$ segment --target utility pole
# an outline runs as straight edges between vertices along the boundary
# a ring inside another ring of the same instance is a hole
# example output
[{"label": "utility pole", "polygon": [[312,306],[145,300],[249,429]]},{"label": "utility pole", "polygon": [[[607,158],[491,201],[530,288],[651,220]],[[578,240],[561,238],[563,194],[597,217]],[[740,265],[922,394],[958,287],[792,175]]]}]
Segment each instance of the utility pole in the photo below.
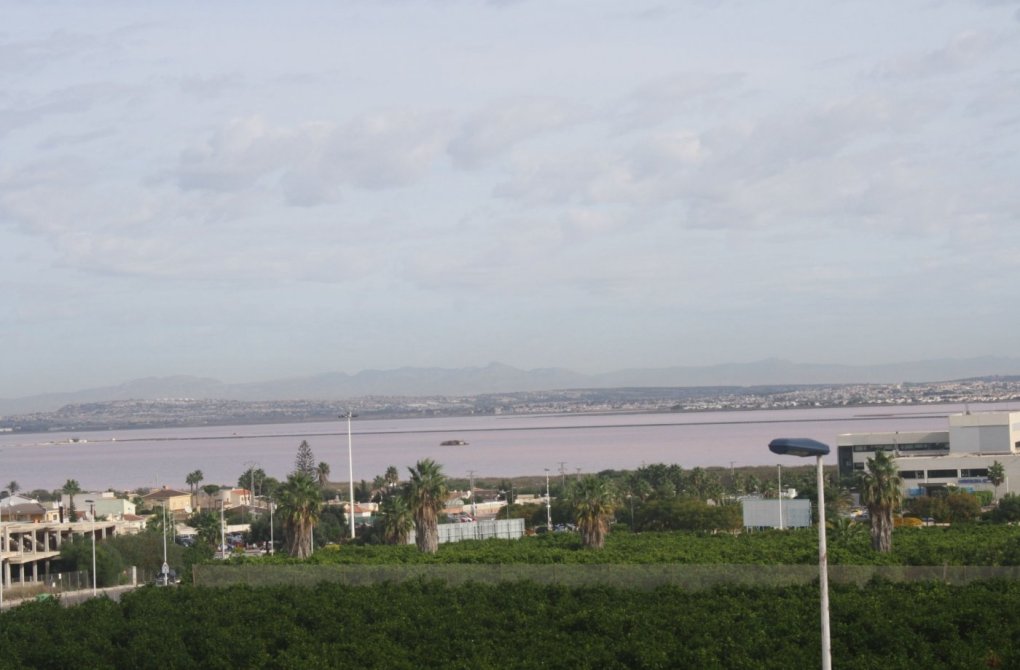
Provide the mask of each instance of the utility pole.
[{"label": "utility pole", "polygon": [[549,469],[545,468],[546,482],[546,497],[547,519],[547,532],[552,532],[551,505],[549,478]]},{"label": "utility pole", "polygon": [[470,481],[470,495],[472,507],[472,517],[477,521],[477,510],[475,490],[474,481],[474,475],[475,471],[472,470],[468,472]]}]

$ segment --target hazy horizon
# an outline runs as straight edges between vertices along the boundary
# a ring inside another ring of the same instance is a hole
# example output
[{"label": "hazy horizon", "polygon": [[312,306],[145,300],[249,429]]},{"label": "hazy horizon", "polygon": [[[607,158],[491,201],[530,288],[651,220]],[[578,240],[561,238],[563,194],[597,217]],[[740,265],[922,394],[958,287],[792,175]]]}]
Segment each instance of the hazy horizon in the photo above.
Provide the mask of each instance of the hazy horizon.
[{"label": "hazy horizon", "polygon": [[480,367],[496,361],[524,370],[559,367],[588,375],[634,368],[692,367],[776,358],[802,363],[858,365],[1013,355],[1019,323],[1013,288],[1020,271],[1020,189],[1016,189],[1020,125],[1020,0],[874,3],[790,0],[767,3],[435,0],[136,4],[103,0],[85,5],[0,0],[5,20],[0,41],[0,399],[110,386],[141,378],[186,375],[243,383],[344,371]]}]

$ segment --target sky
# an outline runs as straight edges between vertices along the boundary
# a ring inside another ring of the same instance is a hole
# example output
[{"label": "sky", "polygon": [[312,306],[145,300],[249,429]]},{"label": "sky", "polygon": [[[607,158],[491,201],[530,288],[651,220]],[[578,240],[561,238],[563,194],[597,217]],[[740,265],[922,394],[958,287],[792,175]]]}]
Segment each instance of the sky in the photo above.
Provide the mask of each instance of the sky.
[{"label": "sky", "polygon": [[0,1],[0,389],[0,398],[90,388],[148,376],[195,375],[239,382],[368,369],[481,366],[496,361],[526,369],[559,366],[590,374],[627,368],[740,362],[776,357],[804,363],[872,364],[933,358],[1015,355],[1020,321],[1020,2],[1001,0],[678,0],[674,2],[401,0],[260,2]]}]

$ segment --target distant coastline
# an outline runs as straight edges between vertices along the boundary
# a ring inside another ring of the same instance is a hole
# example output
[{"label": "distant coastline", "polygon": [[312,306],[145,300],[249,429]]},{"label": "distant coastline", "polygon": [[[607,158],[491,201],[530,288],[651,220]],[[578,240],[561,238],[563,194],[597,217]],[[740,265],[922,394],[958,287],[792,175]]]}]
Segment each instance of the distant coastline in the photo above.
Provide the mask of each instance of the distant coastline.
[{"label": "distant coastline", "polygon": [[332,421],[347,407],[355,408],[361,420],[489,416],[557,416],[639,414],[854,407],[887,409],[957,403],[1020,402],[1020,379],[994,377],[956,381],[907,384],[786,385],[742,387],[663,387],[537,391],[467,396],[388,397],[372,396],[341,400],[287,400],[253,401],[179,398],[147,400],[115,400],[67,405],[55,411],[0,417],[0,432],[21,434],[85,431],[121,431],[137,429],[276,424],[298,424]]}]

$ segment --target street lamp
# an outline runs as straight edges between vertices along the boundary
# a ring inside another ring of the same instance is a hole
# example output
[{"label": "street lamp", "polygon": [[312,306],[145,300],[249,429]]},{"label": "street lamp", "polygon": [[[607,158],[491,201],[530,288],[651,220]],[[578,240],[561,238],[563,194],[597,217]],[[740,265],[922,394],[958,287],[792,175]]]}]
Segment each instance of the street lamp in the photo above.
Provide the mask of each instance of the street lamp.
[{"label": "street lamp", "polygon": [[338,417],[342,419],[347,418],[349,470],[349,490],[350,512],[349,518],[350,534],[351,540],[355,539],[355,512],[354,489],[353,463],[352,456],[352,441],[351,422],[352,418],[357,416],[351,409]]},{"label": "street lamp", "polygon": [[821,617],[821,636],[822,670],[831,670],[831,657],[827,560],[824,494],[824,483],[822,458],[831,451],[828,445],[809,438],[778,438],[769,442],[769,449],[775,454],[805,457],[815,456],[816,460],[819,522],[819,572],[821,599],[820,611]]},{"label": "street lamp", "polygon": [[93,588],[93,596],[97,596],[96,553],[96,536],[95,523],[94,500],[85,500],[90,506],[92,545],[92,566]]},{"label": "street lamp", "polygon": [[274,555],[274,548],[275,544],[274,539],[273,519],[274,503],[271,498],[268,502],[269,506],[270,518],[270,546],[269,551],[270,555]]},{"label": "street lamp", "polygon": [[163,519],[163,550],[164,558],[161,574],[164,586],[168,586],[169,576],[169,568],[167,558],[167,525],[166,504],[162,505]]},{"label": "street lamp", "polygon": [[779,515],[779,530],[784,530],[783,507],[783,496],[781,471],[782,467],[781,464],[777,464],[777,491]]},{"label": "street lamp", "polygon": [[549,469],[545,468],[546,482],[546,497],[547,519],[547,532],[552,532],[551,503],[549,476]]}]

